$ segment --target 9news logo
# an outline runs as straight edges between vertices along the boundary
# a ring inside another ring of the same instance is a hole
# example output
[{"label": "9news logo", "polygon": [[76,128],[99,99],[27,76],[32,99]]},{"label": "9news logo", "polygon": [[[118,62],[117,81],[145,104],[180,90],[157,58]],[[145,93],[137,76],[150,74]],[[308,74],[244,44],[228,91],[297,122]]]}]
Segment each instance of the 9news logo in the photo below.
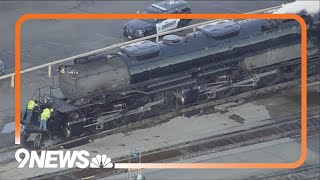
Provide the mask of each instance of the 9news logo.
[{"label": "9news logo", "polygon": [[103,154],[101,155],[99,154],[89,160],[90,156],[89,152],[84,150],[78,151],[65,151],[67,152],[61,151],[41,151],[40,155],[35,151],[30,152],[25,149],[18,149],[15,154],[15,159],[20,163],[18,168],[24,168],[29,162],[29,168],[34,168],[35,164],[40,168],[74,168],[72,167],[85,168],[89,167],[92,168],[112,168],[114,163],[111,163],[111,158],[107,157],[107,155]]}]

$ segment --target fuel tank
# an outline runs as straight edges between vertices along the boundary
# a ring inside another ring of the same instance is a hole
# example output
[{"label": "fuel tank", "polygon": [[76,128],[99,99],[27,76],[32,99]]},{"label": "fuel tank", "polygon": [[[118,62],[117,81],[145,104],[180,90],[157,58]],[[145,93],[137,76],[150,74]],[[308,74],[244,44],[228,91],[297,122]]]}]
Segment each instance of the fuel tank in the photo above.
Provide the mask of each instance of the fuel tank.
[{"label": "fuel tank", "polygon": [[[215,64],[238,64],[240,60],[246,58],[243,66],[250,70],[252,64],[253,68],[257,68],[273,64],[279,61],[287,60],[293,57],[299,57],[299,46],[290,47],[300,41],[300,29],[298,23],[294,21],[284,21],[269,25],[263,28],[268,21],[262,20],[251,19],[249,20],[231,21],[229,20],[221,21],[198,27],[196,31],[184,37],[165,36],[162,41],[157,43],[149,41],[146,41],[119,48],[123,58],[128,62],[132,83],[145,81],[152,78],[157,78],[165,76],[171,73],[182,72],[193,67],[204,66]],[[257,59],[262,53],[266,53],[261,60]],[[297,50],[298,53],[290,53]],[[283,48],[279,50],[273,50],[278,48]]]},{"label": "fuel tank", "polygon": [[59,85],[62,92],[66,98],[71,99],[83,98],[92,95],[102,93],[111,89],[117,88],[124,87],[130,84],[130,76],[127,65],[122,59],[117,56],[110,57],[102,56],[90,58],[83,59],[79,59],[75,60],[73,65],[67,65],[59,67]]}]

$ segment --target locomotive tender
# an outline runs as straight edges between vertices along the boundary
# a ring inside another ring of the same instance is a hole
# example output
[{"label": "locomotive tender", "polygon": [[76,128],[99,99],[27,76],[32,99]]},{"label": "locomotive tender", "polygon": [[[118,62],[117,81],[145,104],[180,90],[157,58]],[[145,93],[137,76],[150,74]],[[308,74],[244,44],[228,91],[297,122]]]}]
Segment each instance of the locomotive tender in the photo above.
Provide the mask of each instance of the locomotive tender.
[{"label": "locomotive tender", "polygon": [[[300,77],[300,59],[301,37],[299,24],[292,20],[263,20],[249,19],[236,21],[225,20],[198,27],[196,31],[183,37],[175,35],[167,35],[159,42],[145,41],[121,47],[118,53],[89,56],[74,60],[74,65],[59,66],[59,88],[65,97],[59,98],[52,93],[47,94],[45,98],[39,95],[39,101],[44,105],[53,107],[56,111],[48,123],[49,133],[63,137],[78,136],[87,132],[93,132],[97,130],[112,128],[138,120],[149,113],[169,111],[173,107],[197,102],[206,99],[218,99],[237,93],[265,86],[269,86],[280,82]],[[320,33],[319,22],[314,22],[311,16],[303,16],[308,24],[308,71],[309,75],[318,73],[320,65],[318,58]],[[42,133],[33,129],[25,132],[25,139],[29,138],[31,133]],[[43,103],[43,99],[49,99],[49,103]]]}]

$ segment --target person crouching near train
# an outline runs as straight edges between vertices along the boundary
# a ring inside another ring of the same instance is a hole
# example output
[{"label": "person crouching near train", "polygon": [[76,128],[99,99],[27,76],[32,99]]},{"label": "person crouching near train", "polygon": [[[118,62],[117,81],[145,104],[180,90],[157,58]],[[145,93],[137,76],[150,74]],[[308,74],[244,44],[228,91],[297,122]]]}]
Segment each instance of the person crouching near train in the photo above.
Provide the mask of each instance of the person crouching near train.
[{"label": "person crouching near train", "polygon": [[34,109],[36,106],[40,106],[35,102],[35,98],[33,98],[29,100],[28,103],[26,113],[26,122],[25,120],[26,124],[25,122],[26,125],[30,124],[33,114]]},{"label": "person crouching near train", "polygon": [[47,131],[47,121],[51,116],[51,115],[54,111],[54,109],[52,108],[45,108],[42,112],[40,118],[40,125],[39,129],[42,130]]}]

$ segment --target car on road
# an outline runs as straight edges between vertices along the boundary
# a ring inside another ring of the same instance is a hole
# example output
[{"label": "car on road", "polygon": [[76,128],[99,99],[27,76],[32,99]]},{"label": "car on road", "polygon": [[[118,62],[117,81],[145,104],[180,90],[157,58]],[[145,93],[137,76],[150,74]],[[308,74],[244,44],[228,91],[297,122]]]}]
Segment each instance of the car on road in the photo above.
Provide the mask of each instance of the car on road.
[{"label": "car on road", "polygon": [[3,61],[0,60],[0,75],[3,75],[5,71],[5,67]]},{"label": "car on road", "polygon": [[[160,33],[166,31],[186,26],[192,19],[135,19],[126,23],[123,29],[123,35],[130,39],[134,39],[141,38],[146,36]],[[144,9],[141,13],[146,14],[190,14],[191,10],[186,1],[180,0],[171,0],[169,1],[162,1],[158,3],[150,5]]]}]

